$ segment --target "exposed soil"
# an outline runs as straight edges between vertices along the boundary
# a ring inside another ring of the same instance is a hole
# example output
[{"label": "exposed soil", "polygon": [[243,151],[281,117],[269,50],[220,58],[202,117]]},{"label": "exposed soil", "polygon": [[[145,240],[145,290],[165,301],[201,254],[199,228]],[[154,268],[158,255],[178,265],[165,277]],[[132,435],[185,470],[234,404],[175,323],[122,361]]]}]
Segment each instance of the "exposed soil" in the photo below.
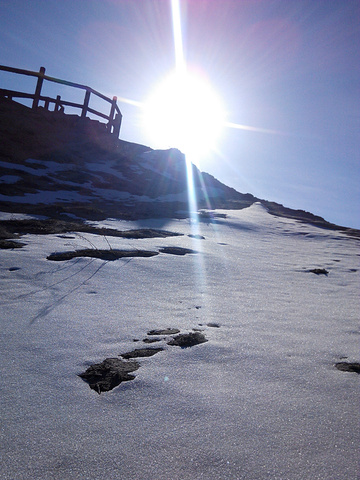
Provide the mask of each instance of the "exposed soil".
[{"label": "exposed soil", "polygon": [[163,247],[159,249],[160,253],[164,253],[168,254],[179,255],[193,254],[197,253],[197,252],[191,249],[184,248],[180,247]]},{"label": "exposed soil", "polygon": [[[136,376],[128,374],[138,369],[141,365],[133,359],[138,358],[150,357],[165,349],[161,347],[143,347],[120,355],[124,360],[117,358],[107,358],[102,363],[92,365],[84,372],[79,375],[85,381],[91,386],[89,387],[98,393],[110,391],[124,381],[133,380]],[[166,344],[173,346],[179,346],[183,348],[191,347],[208,341],[203,334],[194,330],[194,332],[179,334]],[[150,330],[147,335],[171,335],[181,332],[176,328],[166,328],[168,329]],[[151,339],[144,338],[143,343],[149,343],[162,340],[158,337]],[[137,338],[132,341],[138,341]]]},{"label": "exposed soil", "polygon": [[310,273],[313,273],[317,275],[321,275],[322,274],[327,276],[329,272],[325,269],[321,268],[317,268],[309,270]]},{"label": "exposed soil", "polygon": [[169,340],[168,345],[181,346],[179,347],[186,348],[191,347],[198,344],[204,343],[208,341],[202,333],[195,331],[197,332],[193,332],[185,334],[180,334],[175,337],[170,341]]},{"label": "exposed soil", "polygon": [[0,240],[0,249],[6,249],[21,248],[27,244],[24,243],[11,240],[7,240],[3,239],[4,240]]},{"label": "exposed soil", "polygon": [[132,239],[157,238],[164,238],[172,236],[182,236],[183,234],[164,230],[152,229],[119,230],[107,228],[100,228],[86,224],[81,222],[67,221],[55,219],[28,219],[26,220],[6,220],[0,221],[0,239],[9,239],[19,235],[30,234],[46,235],[47,234],[65,234],[71,232],[81,232],[104,236],[118,237]]},{"label": "exposed soil", "polygon": [[130,352],[125,353],[120,356],[124,358],[129,359],[143,357],[148,357],[152,356],[161,351],[163,351],[163,348],[159,347],[160,348],[146,348],[136,349]]},{"label": "exposed soil", "polygon": [[220,213],[212,211],[204,210],[200,210],[199,213],[199,219],[200,221],[209,222],[213,222],[217,220],[215,219],[223,219],[227,218],[227,214]]},{"label": "exposed soil", "polygon": [[164,329],[157,329],[148,331],[147,334],[148,335],[152,336],[153,335],[171,335],[175,334],[180,333],[180,330],[176,328],[168,328]]},{"label": "exposed soil", "polygon": [[84,250],[71,251],[55,253],[50,254],[47,258],[48,260],[57,261],[64,261],[69,260],[73,258],[80,257],[84,257],[97,258],[108,261],[113,261],[121,258],[128,257],[151,257],[159,254],[158,252],[143,250],[127,250],[107,249],[103,250],[99,249],[82,249]]},{"label": "exposed soil", "polygon": [[118,358],[107,358],[101,363],[90,366],[87,370],[79,375],[83,380],[89,383],[90,388],[94,390],[98,393],[110,391],[124,381],[134,380],[135,376],[129,373],[138,369],[140,365],[135,361],[125,361]]},{"label": "exposed soil", "polygon": [[[16,170],[19,180],[10,184],[3,183],[1,187],[2,193],[9,199],[0,201],[0,210],[13,213],[26,213],[64,219],[64,215],[74,215],[87,219],[97,220],[113,217],[133,220],[143,218],[187,218],[187,212],[189,206],[187,201],[162,202],[157,199],[167,194],[186,192],[187,188],[185,161],[176,160],[181,167],[172,177],[162,175],[171,164],[173,151],[157,151],[157,165],[164,166],[157,172],[151,172],[147,168],[135,173],[133,166],[139,166],[139,155],[151,151],[149,147],[117,139],[107,133],[107,127],[103,123],[78,116],[48,111],[44,108],[32,109],[10,99],[0,97],[0,158],[5,164],[0,167],[0,175],[14,175],[13,169],[6,164],[24,166],[45,170],[34,175],[21,168]],[[194,184],[198,188],[205,186],[206,191],[218,191],[213,197],[199,199],[198,206],[201,210],[199,220],[207,223],[221,221],[227,215],[207,210],[211,201],[211,209],[243,209],[258,201],[273,215],[293,219],[327,229],[342,231],[347,234],[359,238],[360,231],[331,224],[320,217],[303,210],[294,210],[277,203],[259,199],[248,193],[243,194],[223,184],[212,176],[193,167]],[[50,204],[40,203],[34,204],[25,202],[18,205],[11,197],[21,195],[25,198],[26,194],[44,190],[51,191],[78,190],[80,185],[82,195],[89,196],[88,200],[71,202],[58,200]],[[136,196],[136,201],[122,200],[108,200],[94,193],[100,188],[116,189]],[[87,163],[94,163],[94,158],[103,163],[109,163],[123,175],[119,177],[104,171],[94,172],[86,167]],[[29,163],[29,159],[44,161],[50,161],[69,166],[69,169],[49,175],[44,166],[37,163]],[[153,202],[141,201],[142,194],[159,201]]]},{"label": "exposed soil", "polygon": [[204,240],[205,238],[204,236],[197,234],[189,234],[188,237],[201,240]]},{"label": "exposed soil", "polygon": [[359,374],[360,374],[360,363],[354,362],[355,363],[345,362],[338,362],[340,363],[336,363],[335,366],[338,370],[346,372],[353,372]]}]

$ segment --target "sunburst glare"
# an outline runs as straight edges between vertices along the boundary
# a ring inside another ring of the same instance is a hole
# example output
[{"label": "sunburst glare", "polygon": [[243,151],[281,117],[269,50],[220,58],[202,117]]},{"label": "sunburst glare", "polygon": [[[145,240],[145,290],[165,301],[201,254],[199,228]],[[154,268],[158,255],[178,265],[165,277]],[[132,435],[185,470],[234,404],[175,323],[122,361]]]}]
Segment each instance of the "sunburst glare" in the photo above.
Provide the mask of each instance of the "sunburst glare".
[{"label": "sunburst glare", "polygon": [[209,83],[204,77],[190,73],[186,70],[181,69],[181,71],[176,70],[166,77],[153,92],[145,104],[144,111],[144,127],[153,144],[159,148],[177,147],[184,153],[193,157],[200,156],[210,149],[215,148],[225,124],[225,115],[220,99]]}]

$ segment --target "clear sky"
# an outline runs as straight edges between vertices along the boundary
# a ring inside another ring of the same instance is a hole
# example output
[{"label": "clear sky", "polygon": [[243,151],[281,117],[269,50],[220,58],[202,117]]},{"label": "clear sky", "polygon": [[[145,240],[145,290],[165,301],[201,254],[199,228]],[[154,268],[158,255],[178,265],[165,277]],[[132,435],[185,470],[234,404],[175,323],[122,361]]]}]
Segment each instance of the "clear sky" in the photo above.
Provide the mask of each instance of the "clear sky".
[{"label": "clear sky", "polygon": [[[360,228],[360,2],[356,0],[185,0],[181,2],[181,20],[184,57],[188,66],[206,77],[223,102],[228,122],[258,128],[254,131],[234,128],[225,128],[215,150],[195,162],[199,167],[238,191],[281,203],[289,207],[307,210],[337,224]],[[175,66],[175,56],[171,0],[0,0],[0,64],[32,70],[44,66],[48,75],[87,85],[109,96],[116,95],[136,103],[118,102],[123,115],[121,139],[156,147],[141,123],[141,109],[136,102],[144,103],[153,90]],[[10,74],[1,74],[0,87],[21,88]]]}]

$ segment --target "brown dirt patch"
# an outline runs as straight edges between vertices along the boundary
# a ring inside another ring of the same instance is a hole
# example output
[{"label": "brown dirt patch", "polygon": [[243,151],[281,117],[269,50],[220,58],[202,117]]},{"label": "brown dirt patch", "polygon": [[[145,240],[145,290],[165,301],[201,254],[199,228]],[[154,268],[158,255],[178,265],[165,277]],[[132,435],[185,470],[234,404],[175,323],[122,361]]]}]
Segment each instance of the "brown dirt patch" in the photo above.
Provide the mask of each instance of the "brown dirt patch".
[{"label": "brown dirt patch", "polygon": [[152,336],[153,335],[170,335],[180,333],[180,330],[176,328],[167,328],[165,329],[157,329],[148,331],[147,334],[148,335]]},{"label": "brown dirt patch", "polygon": [[360,363],[354,362],[355,363],[345,362],[338,362],[340,363],[336,363],[335,366],[338,370],[346,372],[353,372],[359,374],[360,374]]},{"label": "brown dirt patch", "polygon": [[193,254],[197,253],[197,252],[191,249],[184,248],[180,247],[164,247],[159,249],[160,253],[163,253],[176,255],[180,255],[182,256],[188,254]]},{"label": "brown dirt patch", "polygon": [[78,375],[89,384],[90,388],[94,390],[98,393],[110,391],[124,381],[134,380],[135,376],[129,373],[138,369],[140,365],[135,361],[129,361],[127,362],[118,358],[108,358],[99,364],[95,364],[91,366],[84,372]]},{"label": "brown dirt patch", "polygon": [[82,249],[84,250],[71,251],[55,253],[50,254],[47,258],[48,260],[57,261],[64,261],[69,260],[73,258],[80,257],[85,257],[96,258],[108,261],[113,261],[121,258],[134,257],[151,257],[159,254],[158,252],[143,250],[133,250],[131,251],[127,250],[105,249],[107,250],[93,249]]},{"label": "brown dirt patch", "polygon": [[202,333],[196,331],[190,333],[184,334],[180,334],[175,337],[169,343],[168,341],[168,345],[181,346],[179,347],[186,348],[191,347],[198,344],[204,343],[208,341]]},{"label": "brown dirt patch", "polygon": [[124,358],[129,359],[143,357],[148,357],[152,356],[161,351],[163,351],[163,348],[158,347],[160,348],[146,348],[136,349],[130,352],[125,353],[120,356]]}]

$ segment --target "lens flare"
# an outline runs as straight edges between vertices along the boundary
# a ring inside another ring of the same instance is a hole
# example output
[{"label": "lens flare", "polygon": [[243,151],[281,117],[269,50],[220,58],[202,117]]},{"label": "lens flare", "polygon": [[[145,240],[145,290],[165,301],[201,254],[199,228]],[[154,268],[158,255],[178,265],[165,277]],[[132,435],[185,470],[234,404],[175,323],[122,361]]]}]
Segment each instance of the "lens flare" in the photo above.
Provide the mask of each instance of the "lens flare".
[{"label": "lens flare", "polygon": [[195,157],[215,147],[219,139],[222,129],[225,124],[225,115],[220,99],[205,78],[191,74],[186,71],[175,71],[165,78],[154,91],[146,103],[144,110],[144,126],[151,141],[159,148],[176,147],[184,153]]}]

